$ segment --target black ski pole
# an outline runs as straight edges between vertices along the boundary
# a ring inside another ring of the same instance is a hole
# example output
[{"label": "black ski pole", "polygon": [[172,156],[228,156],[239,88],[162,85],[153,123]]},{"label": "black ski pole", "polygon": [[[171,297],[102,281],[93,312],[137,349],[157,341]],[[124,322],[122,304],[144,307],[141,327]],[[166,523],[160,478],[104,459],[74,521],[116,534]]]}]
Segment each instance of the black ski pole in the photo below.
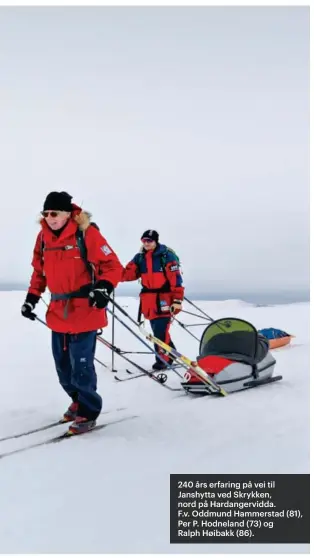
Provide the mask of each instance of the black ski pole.
[{"label": "black ski pole", "polygon": [[46,323],[46,322],[41,319],[36,315],[35,316],[37,321],[38,321],[47,327],[48,327]]},{"label": "black ski pole", "polygon": [[119,348],[114,346],[109,342],[105,339],[99,335],[97,337],[98,341],[104,344],[109,350],[113,351],[122,358],[127,361],[127,362],[141,371],[145,370],[139,365],[133,361],[129,358],[125,356],[124,352],[119,349]]},{"label": "black ski pole", "polygon": [[99,358],[94,357],[94,360],[103,366],[103,367],[108,368],[108,366],[98,359]]},{"label": "black ski pole", "polygon": [[[115,342],[114,338],[115,328],[115,319],[114,321],[115,315],[115,303],[114,305],[115,297],[115,290],[113,290],[112,298],[113,300],[113,306],[112,325],[112,346],[114,346]],[[114,356],[115,352],[112,349],[112,372],[116,373],[117,371],[114,366]]]},{"label": "black ski pole", "polygon": [[151,354],[151,351],[127,351],[121,350],[121,353],[126,354]]}]

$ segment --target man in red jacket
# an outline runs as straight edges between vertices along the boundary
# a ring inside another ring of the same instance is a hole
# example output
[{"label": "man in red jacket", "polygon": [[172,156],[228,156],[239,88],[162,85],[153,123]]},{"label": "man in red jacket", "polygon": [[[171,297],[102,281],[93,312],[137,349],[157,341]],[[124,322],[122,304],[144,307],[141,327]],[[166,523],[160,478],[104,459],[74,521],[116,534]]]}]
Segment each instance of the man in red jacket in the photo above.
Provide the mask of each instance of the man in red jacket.
[{"label": "man in red jacket", "polygon": [[[184,288],[182,284],[182,277],[180,271],[178,257],[172,250],[163,244],[159,244],[159,235],[157,231],[153,230],[146,230],[141,237],[142,245],[142,249],[126,266],[123,273],[122,281],[131,281],[141,278],[142,288],[140,295],[140,299],[139,322],[141,313],[150,321],[151,328],[155,336],[172,347],[175,348],[170,336],[169,331],[172,315],[181,311],[184,294]],[[156,357],[156,361],[153,365],[153,370],[163,370],[166,366],[163,361]],[[163,359],[171,363],[171,359],[163,355]],[[159,346],[155,344],[155,351],[160,352]]]},{"label": "man in red jacket", "polygon": [[[35,320],[33,310],[47,287],[52,295],[46,316],[47,325],[52,331],[52,351],[60,384],[73,401],[61,420],[72,422],[68,433],[77,434],[83,433],[94,427],[102,407],[102,398],[97,392],[97,379],[94,364],[97,330],[107,325],[106,308],[110,294],[121,279],[123,268],[117,256],[97,228],[90,223],[89,215],[71,202],[72,198],[67,192],[51,192],[46,198],[42,212],[41,229],[37,237],[34,249],[32,262],[33,270],[27,296],[21,310],[24,317]],[[87,254],[87,261],[82,256],[78,238],[83,235]]]}]

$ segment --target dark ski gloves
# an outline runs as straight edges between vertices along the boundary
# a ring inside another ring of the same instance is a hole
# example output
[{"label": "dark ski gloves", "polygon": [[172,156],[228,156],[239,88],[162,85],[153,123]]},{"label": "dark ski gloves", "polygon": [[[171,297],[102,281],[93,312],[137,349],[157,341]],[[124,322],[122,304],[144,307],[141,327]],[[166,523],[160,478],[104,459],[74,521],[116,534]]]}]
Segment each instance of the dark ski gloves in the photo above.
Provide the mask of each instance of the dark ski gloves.
[{"label": "dark ski gloves", "polygon": [[89,295],[89,305],[100,309],[104,309],[107,305],[109,301],[109,297],[114,289],[113,285],[109,282],[105,280],[101,280],[96,282],[92,290]]},{"label": "dark ski gloves", "polygon": [[36,319],[36,315],[33,312],[34,309],[36,305],[40,299],[40,297],[31,293],[28,293],[26,297],[25,301],[21,309],[22,316],[29,319],[33,321]]}]

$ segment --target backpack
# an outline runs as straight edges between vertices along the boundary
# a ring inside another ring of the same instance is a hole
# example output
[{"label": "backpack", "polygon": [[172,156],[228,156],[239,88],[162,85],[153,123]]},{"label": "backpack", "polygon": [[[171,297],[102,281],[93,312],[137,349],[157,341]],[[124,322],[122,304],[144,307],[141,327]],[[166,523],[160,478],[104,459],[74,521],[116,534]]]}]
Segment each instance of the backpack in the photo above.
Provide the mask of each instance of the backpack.
[{"label": "backpack", "polygon": [[166,263],[166,261],[168,253],[170,253],[173,257],[176,262],[177,262],[179,269],[181,268],[181,263],[179,257],[176,253],[172,248],[166,247],[167,248],[166,253],[162,254],[161,257],[161,263],[163,270],[164,274],[165,273]]},{"label": "backpack", "polygon": [[[75,234],[76,240],[76,245],[79,249],[81,257],[90,275],[93,283],[94,281],[94,269],[93,265],[88,261],[87,250],[85,242],[85,231],[78,228]],[[41,257],[44,262],[44,250],[57,250],[55,249],[67,250],[74,247],[71,245],[67,245],[63,247],[54,248],[46,249],[45,247],[45,243],[43,239],[43,234],[41,234]],[[99,230],[99,228],[97,224],[93,222],[89,224]]]}]

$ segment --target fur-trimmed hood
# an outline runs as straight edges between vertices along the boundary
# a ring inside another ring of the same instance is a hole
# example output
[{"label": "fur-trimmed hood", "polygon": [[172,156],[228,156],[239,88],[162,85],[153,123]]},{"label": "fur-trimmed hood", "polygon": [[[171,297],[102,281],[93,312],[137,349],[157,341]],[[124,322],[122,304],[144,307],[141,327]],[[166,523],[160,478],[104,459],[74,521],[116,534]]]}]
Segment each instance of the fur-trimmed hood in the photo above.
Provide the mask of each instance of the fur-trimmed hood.
[{"label": "fur-trimmed hood", "polygon": [[75,221],[81,230],[84,231],[90,226],[91,220],[91,213],[82,210],[78,213],[73,215],[73,213],[71,218]]},{"label": "fur-trimmed hood", "polygon": [[[72,213],[70,219],[77,223],[77,224],[82,231],[86,231],[89,226],[90,226],[92,214],[90,212],[83,210],[78,206],[74,204],[72,204],[73,208]],[[44,218],[41,215],[39,219],[39,224],[43,227],[46,222]]]}]

